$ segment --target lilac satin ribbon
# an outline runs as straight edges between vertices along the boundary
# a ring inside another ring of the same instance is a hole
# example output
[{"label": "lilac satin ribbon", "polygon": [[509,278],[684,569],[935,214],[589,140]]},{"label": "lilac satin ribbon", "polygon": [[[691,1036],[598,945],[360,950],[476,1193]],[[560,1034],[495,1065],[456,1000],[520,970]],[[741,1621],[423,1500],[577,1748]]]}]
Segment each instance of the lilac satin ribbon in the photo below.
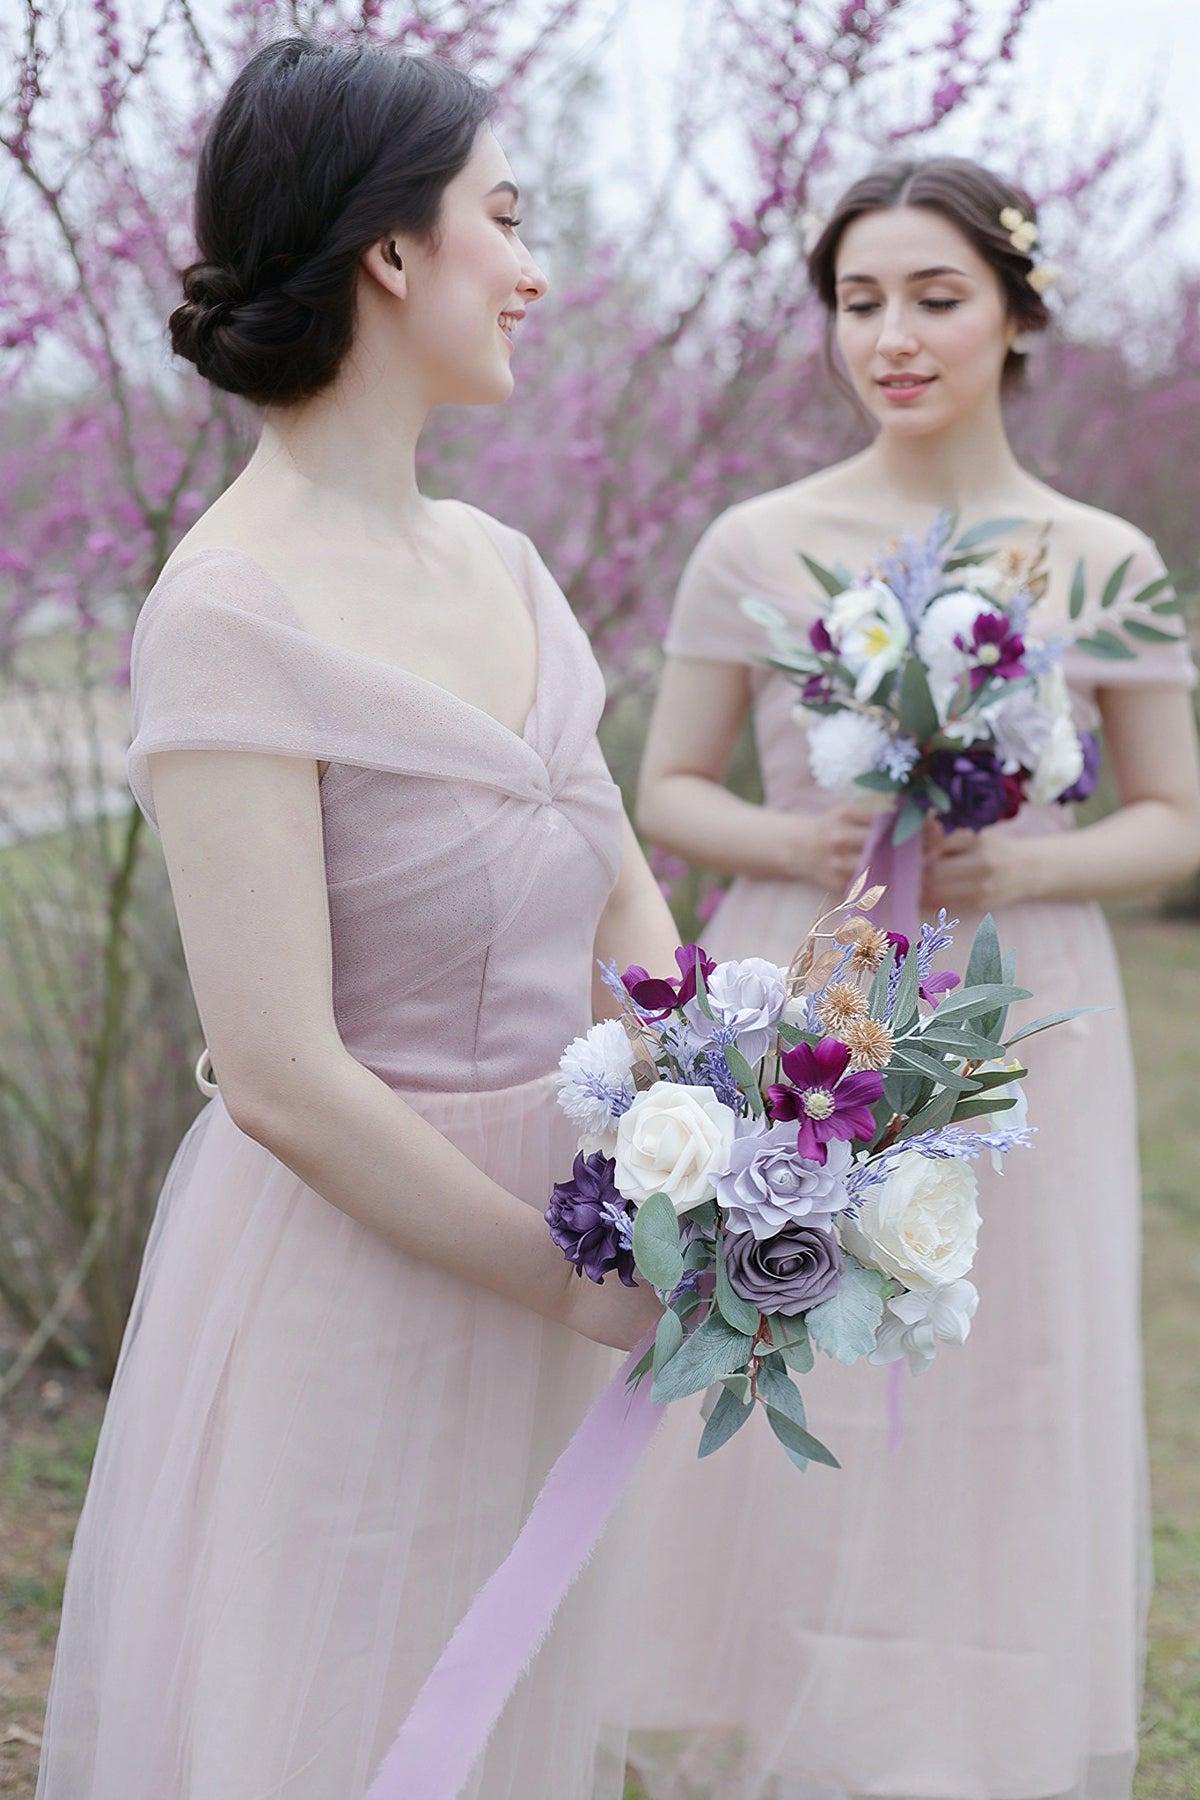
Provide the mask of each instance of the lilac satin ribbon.
[{"label": "lilac satin ribbon", "polygon": [[552,1468],[510,1553],[477,1594],[427,1678],[365,1796],[365,1800],[454,1800],[461,1792],[512,1691],[537,1652],[563,1599],[591,1554],[663,1416],[664,1406],[650,1399],[648,1376],[629,1394],[625,1378],[654,1339],[648,1332],[592,1406]]},{"label": "lilac satin ribbon", "polygon": [[[876,924],[901,933],[915,943],[919,927],[919,904],[923,865],[922,838],[919,831],[897,847],[890,839],[897,812],[891,807],[873,822],[864,850],[863,863],[870,884],[885,883],[888,891],[870,914]],[[904,1360],[900,1359],[887,1366],[885,1381],[885,1404],[887,1424],[887,1447],[890,1454],[897,1454],[904,1440]]]}]

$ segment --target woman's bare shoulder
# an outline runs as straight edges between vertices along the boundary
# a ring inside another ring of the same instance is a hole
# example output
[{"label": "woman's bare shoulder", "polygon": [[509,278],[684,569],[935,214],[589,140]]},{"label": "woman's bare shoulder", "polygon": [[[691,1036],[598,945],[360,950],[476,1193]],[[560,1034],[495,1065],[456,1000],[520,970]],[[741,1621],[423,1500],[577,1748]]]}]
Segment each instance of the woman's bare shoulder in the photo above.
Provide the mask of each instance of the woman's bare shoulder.
[{"label": "woman's bare shoulder", "polygon": [[1152,542],[1139,526],[1122,516],[1063,494],[1046,483],[1035,481],[1034,505],[1030,509],[1030,525],[1048,526],[1059,553],[1114,564],[1126,556],[1147,552]]}]

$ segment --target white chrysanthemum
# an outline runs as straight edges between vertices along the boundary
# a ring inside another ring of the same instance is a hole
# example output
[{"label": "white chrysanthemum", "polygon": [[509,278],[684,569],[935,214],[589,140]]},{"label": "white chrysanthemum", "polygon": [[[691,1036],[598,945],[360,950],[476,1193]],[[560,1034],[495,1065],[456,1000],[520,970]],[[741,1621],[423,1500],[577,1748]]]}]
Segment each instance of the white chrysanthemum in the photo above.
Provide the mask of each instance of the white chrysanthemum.
[{"label": "white chrysanthemum", "polygon": [[807,741],[810,766],[815,782],[825,790],[838,791],[852,787],[857,777],[876,767],[890,742],[885,728],[875,718],[849,711],[843,711],[819,716],[808,725]]},{"label": "white chrysanthemum", "polygon": [[826,619],[826,626],[841,660],[856,677],[855,693],[860,700],[870,699],[885,674],[898,668],[909,647],[910,632],[902,607],[892,590],[879,580],[847,589],[834,598]]},{"label": "white chrysanthemum", "polygon": [[917,652],[928,673],[931,691],[940,719],[944,721],[957,686],[968,665],[968,655],[954,642],[958,636],[969,640],[974,622],[982,614],[996,615],[1000,610],[976,592],[960,589],[944,595],[932,602],[923,617],[917,631],[916,642]]},{"label": "white chrysanthemum", "polygon": [[631,1102],[634,1090],[632,1075],[634,1055],[628,1036],[618,1020],[606,1020],[593,1025],[584,1036],[578,1037],[566,1048],[559,1062],[558,1101],[566,1115],[578,1123],[584,1135],[608,1138],[621,1111]]}]

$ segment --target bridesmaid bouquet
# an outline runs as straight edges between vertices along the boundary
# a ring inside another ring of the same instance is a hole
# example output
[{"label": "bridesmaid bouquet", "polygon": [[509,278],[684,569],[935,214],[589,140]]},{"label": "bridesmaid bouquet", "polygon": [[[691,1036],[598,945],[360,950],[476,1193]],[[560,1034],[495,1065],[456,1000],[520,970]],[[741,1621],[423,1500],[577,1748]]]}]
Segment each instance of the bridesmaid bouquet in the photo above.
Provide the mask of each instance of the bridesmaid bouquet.
[{"label": "bridesmaid bouquet", "polygon": [[928,1368],[939,1344],[965,1342],[979,1296],[969,1280],[980,1222],[972,1158],[1029,1144],[1020,1066],[1010,1055],[1018,1040],[1075,1014],[1054,1013],[1005,1036],[1007,1008],[1028,993],[1013,984],[1014,956],[1002,955],[990,917],[977,930],[964,976],[931,965],[954,940],[944,912],[911,943],[866,917],[883,895],[862,874],[844,901],[818,920],[787,970],[760,957],[715,964],[696,943],[677,949],[678,977],[660,980],[638,967],[603,970],[622,1012],[573,1041],[560,1060],[559,1102],[582,1132],[571,1179],[556,1185],[545,1215],[554,1239],[582,1276],[652,1284],[664,1306],[652,1347],[630,1372],[631,1385],[650,1373],[653,1399],[666,1402],[714,1388],[698,1454],[715,1452],[759,1407],[793,1463],[839,1464],[808,1428],[801,1393],[791,1377],[811,1370],[817,1352],[845,1363],[906,1361],[914,1373]]},{"label": "bridesmaid bouquet", "polygon": [[809,759],[816,784],[833,792],[869,789],[890,797],[895,812],[890,841],[898,846],[915,834],[932,811],[945,830],[978,829],[1015,815],[1026,802],[1064,804],[1085,798],[1096,784],[1099,741],[1074,727],[1061,659],[1070,644],[1104,659],[1132,659],[1136,644],[1172,641],[1154,615],[1179,611],[1171,575],[1160,576],[1117,605],[1132,557],[1114,567],[1084,629],[1085,579],[1082,561],[1075,566],[1068,602],[1072,632],[1041,638],[1030,625],[1047,585],[1043,540],[1031,551],[995,548],[996,539],[1023,521],[994,519],[954,539],[955,513],[941,511],[923,540],[907,534],[859,579],[801,557],[829,602],[803,642],[793,635],[782,612],[755,596],[743,598],[742,611],[771,635],[769,665],[784,670],[800,689],[798,712],[807,721]]}]

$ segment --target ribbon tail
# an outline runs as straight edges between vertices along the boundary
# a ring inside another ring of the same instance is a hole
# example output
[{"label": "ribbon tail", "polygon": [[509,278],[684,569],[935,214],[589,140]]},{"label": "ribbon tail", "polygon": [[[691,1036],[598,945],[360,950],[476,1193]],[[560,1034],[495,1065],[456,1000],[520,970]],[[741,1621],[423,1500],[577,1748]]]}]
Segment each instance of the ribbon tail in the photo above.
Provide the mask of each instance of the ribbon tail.
[{"label": "ribbon tail", "polygon": [[479,1591],[426,1680],[366,1794],[365,1800],[453,1800],[460,1794],[511,1693],[536,1654],[562,1602],[592,1552],[662,1418],[665,1408],[651,1399],[646,1377],[630,1394],[625,1380],[652,1340],[647,1333],[591,1407],[550,1472],[507,1558]]},{"label": "ribbon tail", "polygon": [[902,933],[912,942],[916,940],[919,923],[919,906],[923,867],[922,833],[916,832],[898,846],[891,839],[898,809],[889,808],[873,821],[864,847],[862,869],[867,873],[869,884],[884,883],[888,890],[870,914],[877,925]]}]

